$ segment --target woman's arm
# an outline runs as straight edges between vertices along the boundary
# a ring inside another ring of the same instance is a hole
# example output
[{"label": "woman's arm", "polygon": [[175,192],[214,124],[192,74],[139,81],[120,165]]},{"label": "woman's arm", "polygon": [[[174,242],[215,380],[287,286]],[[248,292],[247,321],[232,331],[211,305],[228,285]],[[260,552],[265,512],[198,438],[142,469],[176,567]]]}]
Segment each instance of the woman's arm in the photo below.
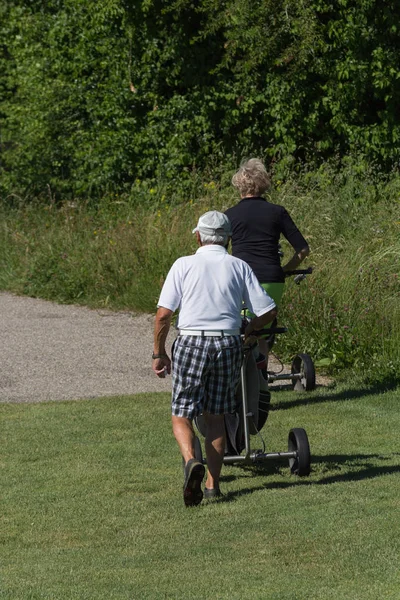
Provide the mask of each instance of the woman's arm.
[{"label": "woman's arm", "polygon": [[295,251],[295,252],[291,259],[282,267],[284,272],[294,270],[298,267],[309,254],[310,250],[307,242],[297,227],[286,209],[282,207],[281,218],[281,224],[282,232]]},{"label": "woman's arm", "polygon": [[309,254],[309,248],[307,245],[306,247],[299,251],[300,252],[295,252],[295,253],[292,257],[282,268],[284,272],[289,271],[295,270],[303,261]]}]

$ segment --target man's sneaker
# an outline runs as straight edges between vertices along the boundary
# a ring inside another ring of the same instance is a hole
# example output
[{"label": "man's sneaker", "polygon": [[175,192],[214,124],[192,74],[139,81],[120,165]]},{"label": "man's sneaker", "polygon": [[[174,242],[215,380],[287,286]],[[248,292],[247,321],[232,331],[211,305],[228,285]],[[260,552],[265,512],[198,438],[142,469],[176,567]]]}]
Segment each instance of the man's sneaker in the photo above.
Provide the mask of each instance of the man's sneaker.
[{"label": "man's sneaker", "polygon": [[204,490],[204,498],[207,499],[217,498],[222,496],[222,494],[219,488],[218,486],[218,488],[214,488],[210,489],[206,488]]},{"label": "man's sneaker", "polygon": [[184,502],[186,506],[195,506],[201,503],[203,496],[201,486],[205,473],[205,468],[203,464],[196,459],[191,459],[185,464],[184,477],[184,481],[183,492]]}]

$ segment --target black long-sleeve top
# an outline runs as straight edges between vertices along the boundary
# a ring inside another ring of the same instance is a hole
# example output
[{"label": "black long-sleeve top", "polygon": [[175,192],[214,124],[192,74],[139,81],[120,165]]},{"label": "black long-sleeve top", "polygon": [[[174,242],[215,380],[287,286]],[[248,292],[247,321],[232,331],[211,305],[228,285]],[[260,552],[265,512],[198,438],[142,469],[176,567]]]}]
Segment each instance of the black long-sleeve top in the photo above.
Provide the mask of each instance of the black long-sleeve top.
[{"label": "black long-sleeve top", "polygon": [[282,233],[297,253],[309,246],[290,216],[286,209],[282,206],[271,203],[260,197],[250,197],[243,199],[235,206],[228,209],[225,213],[231,221],[232,229],[232,254],[248,263],[252,268],[261,283],[284,282],[284,273],[280,264],[279,247],[279,240]]}]

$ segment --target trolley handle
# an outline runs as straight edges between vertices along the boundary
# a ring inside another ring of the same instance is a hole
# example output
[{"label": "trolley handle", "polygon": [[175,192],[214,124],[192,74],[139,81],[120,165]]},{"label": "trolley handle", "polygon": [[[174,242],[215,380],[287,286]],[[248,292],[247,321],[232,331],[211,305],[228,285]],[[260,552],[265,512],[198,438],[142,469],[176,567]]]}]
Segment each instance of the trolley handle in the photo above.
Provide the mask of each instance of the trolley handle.
[{"label": "trolley handle", "polygon": [[[268,329],[253,330],[249,336],[255,338],[263,336],[265,337],[273,335],[287,332],[287,327],[272,327]],[[253,343],[245,345],[246,351],[253,350],[258,344],[257,340]],[[244,335],[243,332],[241,336],[244,342]]]},{"label": "trolley handle", "polygon": [[294,276],[294,281],[298,286],[306,277],[306,275],[308,275],[312,273],[313,269],[314,268],[310,267],[307,269],[298,269],[291,271],[284,272],[285,277]]},{"label": "trolley handle", "polygon": [[268,335],[285,333],[289,330],[285,327],[271,327],[267,329],[257,330],[251,331],[251,335],[258,337],[265,335]]},{"label": "trolley handle", "polygon": [[[272,327],[267,329],[267,328],[259,330],[253,330],[250,335],[252,337],[270,336],[271,335],[286,333],[289,330],[285,327]],[[242,337],[244,338],[244,333],[241,333]]]},{"label": "trolley handle", "polygon": [[285,277],[293,276],[298,275],[308,275],[312,273],[313,271],[313,266],[312,268],[311,266],[306,269],[298,269],[290,271],[285,271],[284,273]]}]

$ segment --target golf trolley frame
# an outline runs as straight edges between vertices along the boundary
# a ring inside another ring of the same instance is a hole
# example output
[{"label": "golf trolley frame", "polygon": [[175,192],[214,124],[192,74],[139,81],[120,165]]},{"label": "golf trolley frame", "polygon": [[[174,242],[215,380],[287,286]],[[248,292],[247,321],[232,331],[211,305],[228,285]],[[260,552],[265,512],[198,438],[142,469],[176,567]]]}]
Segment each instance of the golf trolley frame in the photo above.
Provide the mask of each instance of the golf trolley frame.
[{"label": "golf trolley frame", "polygon": [[[316,385],[316,376],[314,364],[309,354],[303,353],[299,353],[292,359],[291,369],[291,373],[277,373],[270,371],[265,371],[265,376],[268,382],[291,380],[294,391],[311,391],[315,389]],[[313,269],[310,267],[306,269],[299,269],[285,272],[285,277],[294,276],[294,281],[298,286],[307,276],[311,274]],[[270,327],[267,342],[270,349],[273,347],[276,330]],[[280,328],[279,332],[282,333],[288,330],[284,328]]]},{"label": "golf trolley frame", "polygon": [[[258,346],[257,342],[251,346],[243,346],[243,359],[238,390],[241,397],[241,403],[236,414],[239,422],[238,434],[239,445],[234,448],[229,442],[228,424],[225,419],[225,426],[227,437],[227,450],[223,460],[224,464],[231,464],[236,463],[251,464],[265,460],[288,459],[291,473],[301,476],[309,475],[311,460],[310,449],[307,435],[304,429],[300,428],[291,429],[288,436],[288,450],[283,452],[265,452],[265,444],[260,432],[268,416],[269,408],[269,400],[268,383],[263,379],[264,388],[263,393],[268,395],[268,401],[261,412],[266,413],[259,415],[259,410],[261,395],[255,399],[253,393],[253,408],[249,407],[248,385],[254,376],[255,372],[261,373],[256,366],[253,349]],[[263,442],[263,450],[252,450],[250,439],[251,434],[260,436]],[[257,336],[261,336],[284,333],[287,329],[275,327],[257,332]],[[205,437],[206,433],[205,421],[202,416],[194,418],[197,428]],[[200,441],[196,436],[195,441],[195,453],[198,460],[204,463]]]}]

